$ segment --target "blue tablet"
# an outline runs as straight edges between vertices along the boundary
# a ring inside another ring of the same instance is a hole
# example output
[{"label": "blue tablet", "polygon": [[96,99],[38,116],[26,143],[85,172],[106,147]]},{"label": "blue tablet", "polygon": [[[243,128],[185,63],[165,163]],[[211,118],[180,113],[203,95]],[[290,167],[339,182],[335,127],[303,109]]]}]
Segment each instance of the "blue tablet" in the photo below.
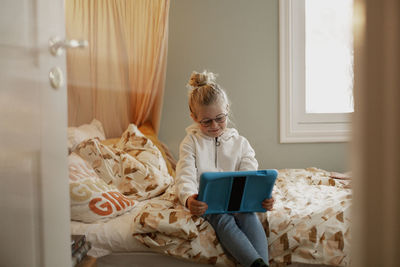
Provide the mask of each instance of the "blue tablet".
[{"label": "blue tablet", "polygon": [[269,170],[246,171],[228,172],[206,172],[201,175],[200,180],[199,194],[197,199],[207,203],[208,208],[205,214],[224,213],[253,212],[264,212],[266,211],[261,204],[264,199],[271,197],[273,187],[278,174],[277,170],[271,169]]}]

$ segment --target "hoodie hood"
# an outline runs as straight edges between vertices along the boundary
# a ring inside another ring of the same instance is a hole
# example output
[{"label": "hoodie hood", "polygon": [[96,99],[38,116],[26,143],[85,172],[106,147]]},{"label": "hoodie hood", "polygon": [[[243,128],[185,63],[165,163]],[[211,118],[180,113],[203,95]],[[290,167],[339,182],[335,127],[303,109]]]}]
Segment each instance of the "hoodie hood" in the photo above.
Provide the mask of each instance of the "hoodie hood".
[{"label": "hoodie hood", "polygon": [[[193,124],[187,127],[186,130],[187,134],[199,135],[200,136],[207,139],[213,140],[215,138],[206,135],[201,131],[200,127],[197,123],[193,123]],[[218,137],[221,138],[223,140],[227,140],[232,137],[240,135],[236,129],[232,128],[225,128],[225,129],[222,135]]]}]

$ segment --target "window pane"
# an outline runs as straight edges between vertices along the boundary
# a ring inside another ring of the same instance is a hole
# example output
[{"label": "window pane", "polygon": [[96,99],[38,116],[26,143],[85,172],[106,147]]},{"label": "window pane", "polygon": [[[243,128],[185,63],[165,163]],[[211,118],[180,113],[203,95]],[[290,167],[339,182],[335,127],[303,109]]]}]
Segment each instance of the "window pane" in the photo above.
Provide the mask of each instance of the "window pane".
[{"label": "window pane", "polygon": [[306,113],[345,113],[354,111],[353,104],[353,45],[352,24],[353,0],[306,0]]}]

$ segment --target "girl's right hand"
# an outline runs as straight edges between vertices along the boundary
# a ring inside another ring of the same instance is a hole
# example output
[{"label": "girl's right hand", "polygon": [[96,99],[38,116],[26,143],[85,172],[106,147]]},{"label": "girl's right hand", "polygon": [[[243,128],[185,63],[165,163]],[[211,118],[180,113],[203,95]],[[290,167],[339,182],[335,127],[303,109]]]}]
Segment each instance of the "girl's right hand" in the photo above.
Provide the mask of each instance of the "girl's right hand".
[{"label": "girl's right hand", "polygon": [[194,194],[187,198],[186,205],[187,206],[191,213],[191,214],[199,216],[203,215],[208,208],[208,206],[205,202],[199,201],[197,200],[198,194]]},{"label": "girl's right hand", "polygon": [[274,203],[275,201],[273,197],[272,197],[268,199],[265,199],[262,203],[263,208],[267,210],[267,211],[271,211],[273,208]]}]

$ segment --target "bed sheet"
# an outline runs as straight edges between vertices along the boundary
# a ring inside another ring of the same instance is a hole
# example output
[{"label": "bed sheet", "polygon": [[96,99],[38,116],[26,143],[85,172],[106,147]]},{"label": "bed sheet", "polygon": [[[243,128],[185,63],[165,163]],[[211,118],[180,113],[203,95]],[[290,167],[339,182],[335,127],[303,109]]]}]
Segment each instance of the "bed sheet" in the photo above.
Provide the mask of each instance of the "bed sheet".
[{"label": "bed sheet", "polygon": [[86,236],[87,240],[91,242],[92,246],[88,254],[91,256],[98,258],[117,252],[141,252],[148,251],[148,248],[142,243],[132,237],[131,224],[134,217],[134,210],[132,210],[122,215],[106,221],[102,221],[94,223],[86,223],[75,221],[71,221],[71,234],[82,234]]}]

